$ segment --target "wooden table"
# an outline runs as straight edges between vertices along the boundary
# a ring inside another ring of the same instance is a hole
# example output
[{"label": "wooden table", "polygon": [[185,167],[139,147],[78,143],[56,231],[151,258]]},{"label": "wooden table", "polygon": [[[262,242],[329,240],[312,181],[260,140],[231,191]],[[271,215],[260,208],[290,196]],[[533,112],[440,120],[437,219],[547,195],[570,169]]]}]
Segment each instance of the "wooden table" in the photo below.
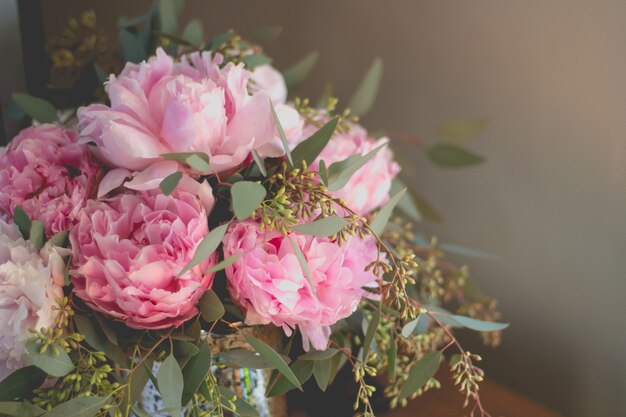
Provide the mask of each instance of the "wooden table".
[{"label": "wooden table", "polygon": [[[469,409],[462,409],[463,398],[461,394],[456,391],[449,379],[442,375],[440,379],[442,383],[442,389],[429,392],[411,403],[405,408],[392,411],[382,415],[381,417],[460,417],[469,415]],[[481,384],[481,400],[485,408],[492,417],[561,417],[560,415],[504,387],[486,380]]]}]

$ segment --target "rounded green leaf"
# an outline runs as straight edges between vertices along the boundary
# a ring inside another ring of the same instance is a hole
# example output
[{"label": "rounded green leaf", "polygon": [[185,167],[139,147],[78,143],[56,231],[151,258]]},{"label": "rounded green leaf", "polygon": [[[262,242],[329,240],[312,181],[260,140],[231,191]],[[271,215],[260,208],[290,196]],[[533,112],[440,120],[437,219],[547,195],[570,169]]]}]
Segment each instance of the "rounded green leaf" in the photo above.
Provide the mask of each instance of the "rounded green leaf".
[{"label": "rounded green leaf", "polygon": [[268,345],[252,336],[246,334],[244,336],[247,342],[263,357],[269,362],[274,365],[279,372],[296,387],[300,390],[302,390],[302,386],[298,379],[289,366],[281,356]]},{"label": "rounded green leaf", "polygon": [[239,181],[231,187],[232,204],[234,213],[238,220],[242,221],[251,216],[263,201],[267,193],[266,189],[260,184],[256,182],[246,181]]},{"label": "rounded green leaf", "polygon": [[89,396],[90,397],[80,397],[72,399],[57,406],[45,414],[46,417],[94,417],[106,404],[109,401],[110,397]]},{"label": "rounded green leaf", "polygon": [[456,168],[470,166],[484,162],[484,158],[455,145],[449,144],[436,144],[427,149],[426,152],[430,159],[439,166],[450,168]]},{"label": "rounded green leaf", "polygon": [[26,366],[13,372],[0,382],[0,401],[10,401],[23,396],[31,394],[33,390],[39,387],[44,381],[47,375],[42,370],[35,366]]},{"label": "rounded green leaf", "polygon": [[301,234],[312,235],[312,236],[323,237],[334,235],[343,229],[348,223],[344,218],[334,215],[311,222],[291,227],[291,229]]},{"label": "rounded green leaf", "polygon": [[183,374],[178,362],[174,356],[171,353],[162,363],[157,374],[157,381],[162,400],[166,408],[175,409],[180,409],[182,404],[181,401],[183,393],[184,383]]},{"label": "rounded green leaf", "polygon": [[12,97],[16,104],[28,115],[35,120],[41,123],[52,123],[57,121],[58,119],[56,110],[52,104],[45,100],[30,95],[25,93],[14,93]]},{"label": "rounded green leaf", "polygon": [[435,374],[439,367],[442,355],[441,351],[437,351],[435,352],[431,352],[425,355],[418,361],[414,364],[410,371],[406,381],[402,387],[399,395],[399,399],[403,399],[409,397],[428,382]]},{"label": "rounded green leaf", "polygon": [[221,301],[215,292],[211,290],[207,290],[203,295],[199,301],[198,306],[201,313],[202,317],[205,321],[210,322],[218,320],[224,315],[225,311],[224,307]]},{"label": "rounded green leaf", "polygon": [[290,67],[283,71],[283,76],[289,92],[293,91],[306,80],[314,68],[319,57],[319,53],[315,51],[308,54]]},{"label": "rounded green leaf", "polygon": [[32,365],[36,366],[51,376],[60,377],[64,376],[74,369],[74,365],[66,352],[61,348],[57,346],[57,352],[54,351],[53,346],[49,346],[42,354],[40,351],[42,345],[33,340],[26,341],[26,357]]}]

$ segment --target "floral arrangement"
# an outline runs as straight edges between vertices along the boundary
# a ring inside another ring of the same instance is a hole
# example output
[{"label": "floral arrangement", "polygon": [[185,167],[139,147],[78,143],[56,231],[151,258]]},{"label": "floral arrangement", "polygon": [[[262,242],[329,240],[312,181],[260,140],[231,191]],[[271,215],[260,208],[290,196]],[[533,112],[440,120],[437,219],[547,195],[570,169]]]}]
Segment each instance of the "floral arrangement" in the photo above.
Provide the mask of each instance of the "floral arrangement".
[{"label": "floral arrangement", "polygon": [[[431,209],[419,197],[402,186],[389,139],[372,135],[357,121],[373,104],[382,67],[377,60],[364,78],[348,109],[337,112],[338,100],[327,94],[316,107],[305,99],[288,100],[288,94],[312,68],[317,55],[312,55],[280,74],[256,41],[267,41],[277,34],[274,28],[259,30],[248,39],[229,31],[205,43],[200,22],[192,21],[178,36],[176,18],[179,2],[161,1],[144,17],[120,20],[121,57],[108,50],[91,11],[72,21],[63,36],[50,42],[51,79],[62,83],[51,96],[62,112],[47,101],[24,94],[14,94],[15,105],[36,122],[20,132],[0,154],[0,414],[16,416],[142,416],[141,395],[148,383],[158,390],[163,407],[154,414],[202,416],[269,415],[243,390],[221,383],[223,369],[269,369],[271,374],[263,395],[270,398],[301,387],[311,378],[324,391],[343,367],[351,367],[358,392],[353,406],[357,416],[373,416],[374,376],[383,375],[387,381],[384,393],[393,408],[440,385],[435,374],[444,360],[473,414],[487,415],[478,395],[483,372],[476,364],[481,358],[463,349],[452,330],[461,327],[480,331],[486,344],[496,345],[505,324],[499,323],[494,301],[478,292],[466,270],[445,262],[436,241],[423,241],[410,223]],[[442,142],[426,149],[430,157],[444,165],[467,165],[481,159],[455,145]],[[92,74],[97,82],[72,97],[76,83]],[[453,137],[475,128],[458,122],[446,128]]]}]

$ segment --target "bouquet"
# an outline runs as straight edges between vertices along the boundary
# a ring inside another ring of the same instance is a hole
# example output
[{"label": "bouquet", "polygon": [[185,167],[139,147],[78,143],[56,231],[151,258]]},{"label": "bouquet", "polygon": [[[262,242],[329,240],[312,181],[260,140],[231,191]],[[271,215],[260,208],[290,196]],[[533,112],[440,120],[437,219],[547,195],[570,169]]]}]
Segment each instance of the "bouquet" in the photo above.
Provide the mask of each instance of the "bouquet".
[{"label": "bouquet", "polygon": [[[478,395],[483,372],[476,364],[481,358],[463,348],[452,331],[459,326],[479,331],[487,344],[497,345],[502,328],[493,300],[479,293],[465,269],[447,263],[435,240],[427,241],[413,230],[412,222],[428,212],[426,203],[404,187],[389,139],[369,132],[357,121],[373,104],[383,67],[378,59],[365,76],[348,109],[339,111],[337,99],[326,93],[317,106],[306,99],[287,97],[312,68],[317,55],[311,55],[282,73],[275,69],[259,44],[278,34],[274,28],[264,28],[245,38],[231,31],[205,41],[199,21],[191,21],[181,34],[177,31],[177,2],[161,1],[144,17],[120,20],[121,55],[108,49],[91,11],[72,21],[65,33],[49,42],[51,101],[21,93],[14,94],[15,105],[34,121],[0,151],[0,414],[16,416],[270,415],[267,398],[275,398],[312,380],[325,391],[343,367],[351,369],[357,389],[353,407],[357,416],[373,416],[374,377],[386,378],[384,394],[392,408],[439,386],[437,371],[445,361],[472,414],[487,415]],[[462,165],[475,156],[454,145],[441,143],[428,148],[429,156],[445,165]],[[154,391],[156,407],[146,407],[146,389]],[[458,123],[448,127],[454,135],[468,128]]]}]

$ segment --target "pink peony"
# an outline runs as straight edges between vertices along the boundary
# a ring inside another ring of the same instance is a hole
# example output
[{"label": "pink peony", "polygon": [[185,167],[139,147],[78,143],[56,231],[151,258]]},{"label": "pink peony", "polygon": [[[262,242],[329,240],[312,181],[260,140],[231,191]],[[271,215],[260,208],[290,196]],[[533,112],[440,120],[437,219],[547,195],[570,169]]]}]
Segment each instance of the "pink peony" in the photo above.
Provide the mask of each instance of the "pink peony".
[{"label": "pink peony", "polygon": [[[354,238],[340,245],[328,239],[291,233],[287,238],[277,232],[261,230],[258,224],[249,221],[233,224],[224,239],[224,257],[241,254],[237,261],[226,269],[229,289],[233,300],[240,305],[246,314],[246,323],[250,325],[271,323],[282,327],[288,336],[297,325],[302,334],[304,347],[307,351],[310,345],[319,350],[326,348],[331,331],[331,325],[353,313],[362,297],[369,293],[363,287],[376,286],[376,276],[364,268],[376,259],[378,252],[374,241]],[[291,240],[299,246],[307,260],[315,288],[312,289],[293,248]]]},{"label": "pink peony", "polygon": [[[112,105],[93,104],[78,111],[79,123],[85,141],[94,142],[101,158],[111,166],[122,170],[113,172],[120,185],[126,177],[144,171],[143,177],[125,185],[136,190],[158,186],[159,181],[172,172],[171,167],[162,165],[150,170],[151,166],[161,161],[163,153],[200,152],[209,155],[211,168],[217,172],[228,170],[250,161],[250,150],[256,150],[263,156],[281,156],[284,152],[271,111],[270,95],[262,89],[251,90],[249,80],[253,75],[240,64],[229,63],[221,67],[224,58],[218,54],[212,57],[209,52],[193,53],[176,62],[160,48],[157,55],[139,64],[128,63],[119,76],[111,76],[106,87]],[[276,109],[287,130],[291,129],[290,123],[301,123],[295,110],[278,103]],[[107,188],[112,189],[111,181],[107,181]]]},{"label": "pink peony", "polygon": [[212,256],[181,276],[176,277],[190,261],[196,249],[208,232],[207,213],[195,195],[185,192],[178,192],[168,196],[158,193],[143,192],[139,194],[120,194],[106,202],[89,200],[70,236],[73,253],[71,274],[75,293],[93,308],[124,322],[131,328],[154,329],[177,326],[197,314],[196,304],[205,291],[211,286],[214,275],[203,272],[215,264],[216,255]]},{"label": "pink peony", "polygon": [[[392,182],[401,169],[394,160],[393,153],[386,145],[374,155],[372,159],[356,172],[344,187],[332,193],[335,197],[343,199],[350,208],[360,215],[365,215],[380,207],[388,201]],[[342,161],[353,155],[359,154],[364,155],[382,145],[389,143],[387,138],[376,139],[368,135],[367,131],[359,125],[353,124],[348,132],[338,132],[334,135],[310,168],[318,171],[320,159],[325,161],[327,168],[333,163]],[[290,146],[294,147],[320,128],[308,124],[304,129],[302,135],[295,140],[290,140]]]},{"label": "pink peony", "polygon": [[52,327],[58,314],[57,303],[63,296],[62,288],[64,279],[65,263],[63,259],[64,250],[46,245],[39,252],[28,242],[24,240],[14,224],[8,224],[0,220],[0,380],[4,379],[13,371],[25,365],[23,357],[26,352],[25,343],[33,335],[29,332],[30,328],[38,329]]},{"label": "pink peony", "polygon": [[20,205],[31,218],[40,220],[44,223],[47,236],[71,228],[85,202],[94,192],[102,173],[86,146],[77,143],[77,134],[53,125],[41,125],[28,128],[20,132],[7,147],[0,149],[0,213],[8,218],[12,217],[16,206]]},{"label": "pink peony", "polygon": [[252,74],[251,79],[253,83],[253,88],[266,91],[270,96],[275,106],[279,104],[284,104],[286,101],[288,93],[284,77],[281,73],[269,64],[261,65],[255,68]]}]

